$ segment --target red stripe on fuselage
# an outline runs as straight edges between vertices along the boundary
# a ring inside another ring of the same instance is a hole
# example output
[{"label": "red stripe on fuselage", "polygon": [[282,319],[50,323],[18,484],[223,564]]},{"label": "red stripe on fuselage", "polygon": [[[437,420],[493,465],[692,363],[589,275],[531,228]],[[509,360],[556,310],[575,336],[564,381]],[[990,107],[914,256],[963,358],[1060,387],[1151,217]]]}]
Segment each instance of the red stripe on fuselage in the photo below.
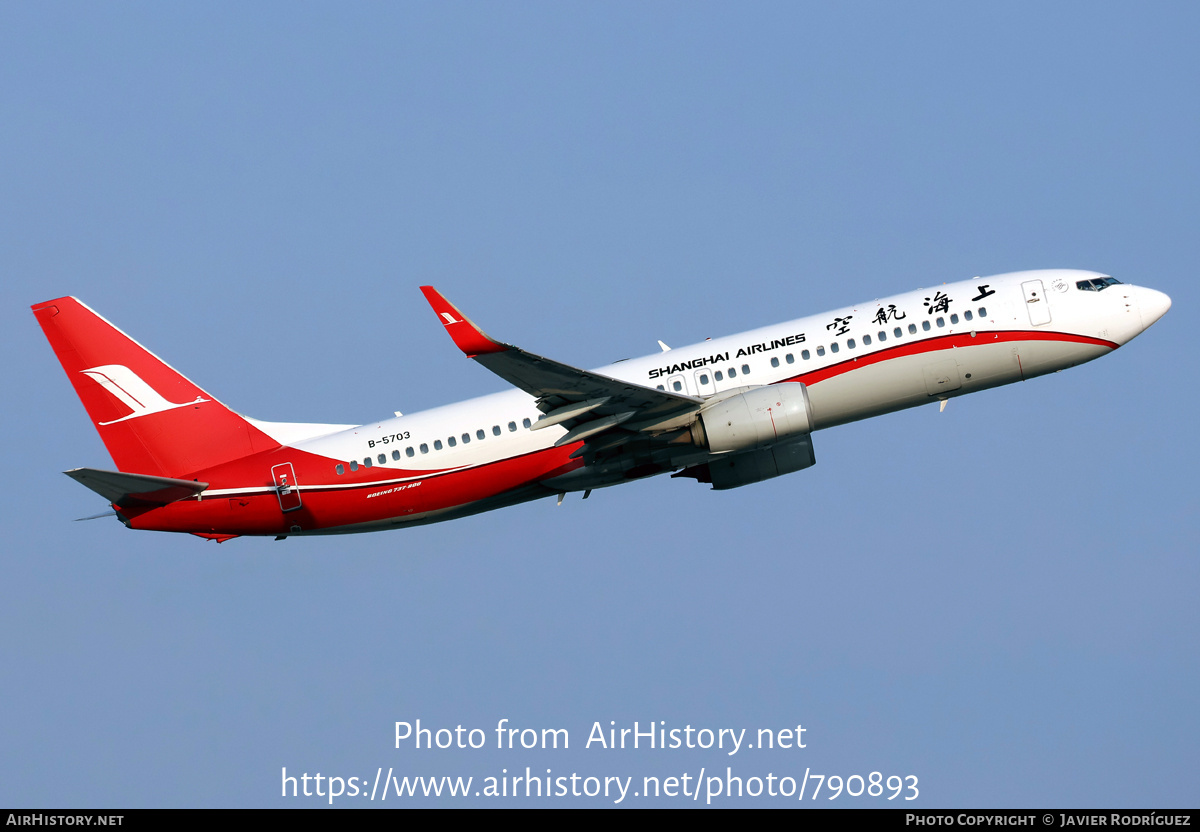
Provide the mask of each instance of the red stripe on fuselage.
[{"label": "red stripe on fuselage", "polygon": [[867,354],[847,358],[838,363],[794,376],[784,380],[791,382],[802,382],[809,385],[846,373],[858,368],[902,357],[937,351],[996,343],[1027,341],[1054,341],[1087,344],[1116,349],[1119,345],[1113,342],[1093,337],[1057,332],[1019,331],[979,331],[974,335],[967,333],[944,335],[900,344]]}]

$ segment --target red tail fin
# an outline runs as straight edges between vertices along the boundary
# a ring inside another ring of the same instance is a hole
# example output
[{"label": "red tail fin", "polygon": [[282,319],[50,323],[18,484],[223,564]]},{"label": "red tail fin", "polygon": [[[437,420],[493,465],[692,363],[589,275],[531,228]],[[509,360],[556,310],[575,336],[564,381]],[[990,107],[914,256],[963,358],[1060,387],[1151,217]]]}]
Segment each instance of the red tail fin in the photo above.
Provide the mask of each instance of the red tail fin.
[{"label": "red tail fin", "polygon": [[68,296],[32,306],[33,312],[119,470],[166,477],[180,477],[248,454],[277,447],[278,443],[234,413],[78,300]]}]

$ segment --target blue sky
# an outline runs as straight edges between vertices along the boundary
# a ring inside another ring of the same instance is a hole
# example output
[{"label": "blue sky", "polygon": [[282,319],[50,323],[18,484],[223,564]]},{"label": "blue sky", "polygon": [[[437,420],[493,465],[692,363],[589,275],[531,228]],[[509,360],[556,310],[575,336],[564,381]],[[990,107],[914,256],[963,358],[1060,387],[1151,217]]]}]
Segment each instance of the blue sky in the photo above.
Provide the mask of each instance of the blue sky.
[{"label": "blue sky", "polygon": [[[1198,763],[1196,381],[1189,321],[1195,307],[1200,129],[1195,4],[415,4],[7,4],[0,9],[0,333],[8,394],[0,399],[9,474],[3,487],[0,806],[307,806],[321,801],[280,798],[281,767],[292,773],[494,776],[505,770],[663,778],[732,766],[735,775],[916,774],[922,807],[1195,806]],[[113,521],[71,522],[104,506],[60,471],[110,463],[27,306],[74,293],[236,410],[267,420],[361,422],[500,390],[504,384],[454,350],[416,289],[432,282],[494,335],[570,363],[590,366],[844,305],[941,282],[1040,266],[1090,268],[1168,292],[1175,307],[1147,333],[1112,355],[1069,372],[816,434],[816,468],[728,493],[666,477],[423,528],[342,538],[230,541],[130,532]],[[804,724],[807,749],[787,751],[606,751],[582,747],[593,722],[749,729]],[[436,726],[568,728],[567,751],[394,749],[394,721]],[[569,798],[550,805],[610,805],[604,798]],[[845,796],[831,805],[896,805]]]}]

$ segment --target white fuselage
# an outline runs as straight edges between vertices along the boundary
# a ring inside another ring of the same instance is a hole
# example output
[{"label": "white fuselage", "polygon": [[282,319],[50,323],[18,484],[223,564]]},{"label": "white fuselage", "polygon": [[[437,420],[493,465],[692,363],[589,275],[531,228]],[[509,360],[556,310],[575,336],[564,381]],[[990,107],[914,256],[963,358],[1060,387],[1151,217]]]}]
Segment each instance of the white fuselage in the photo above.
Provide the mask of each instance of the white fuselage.
[{"label": "white fuselage", "polygon": [[[1104,275],[1074,270],[1045,270],[986,277],[909,292],[597,368],[595,372],[634,383],[704,397],[734,388],[798,380],[808,383],[816,430],[1044,374],[1092,360],[1129,341],[1165,312],[1165,294],[1121,283],[1101,291],[1079,291],[1076,282]],[[566,431],[562,427],[530,432],[523,422],[542,416],[530,395],[511,390],[357,427],[295,444],[299,449],[333,459],[405,469],[459,469],[548,448]],[[1043,291],[1032,305],[1026,301],[1021,284],[1040,281]],[[1048,309],[1050,320],[1035,325],[1029,308],[1038,302]]]},{"label": "white fuselage", "polygon": [[514,390],[355,427],[260,422],[234,413],[74,298],[58,298],[33,308],[120,470],[74,469],[70,475],[110,499],[130,528],[186,532],[220,540],[242,535],[320,534],[365,531],[443,520],[566,491],[587,490],[669,471],[727,490],[800,470],[816,463],[811,434],[817,430],[1058,371],[1099,357],[1121,346],[1156,322],[1171,306],[1167,295],[1090,271],[1044,270],[984,277],[901,294],[585,371],[493,340],[432,287],[421,288],[458,349],[514,385]]}]

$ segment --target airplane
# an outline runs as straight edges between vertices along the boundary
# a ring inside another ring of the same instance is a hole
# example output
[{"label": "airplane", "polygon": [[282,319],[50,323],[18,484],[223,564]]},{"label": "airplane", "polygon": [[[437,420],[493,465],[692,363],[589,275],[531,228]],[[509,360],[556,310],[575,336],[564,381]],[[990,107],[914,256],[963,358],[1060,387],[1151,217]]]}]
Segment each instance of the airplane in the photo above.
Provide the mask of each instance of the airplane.
[{"label": "airplane", "polygon": [[1103,356],[1139,335],[1165,314],[1172,302],[1166,294],[1091,271],[1057,269],[1007,273],[923,289],[675,349],[659,342],[662,352],[590,370],[579,369],[491,338],[431,286],[420,287],[438,320],[461,352],[512,385],[512,390],[357,426],[260,421],[234,412],[72,296],[31,307],[118,470],[75,468],[64,473],[107,499],[113,513],[127,528],[188,533],[220,542],[240,536],[294,536],[375,531],[448,520],[540,498],[584,492],[667,472],[725,491],[814,466],[813,434],[822,429],[950,398],[1059,371]]}]

